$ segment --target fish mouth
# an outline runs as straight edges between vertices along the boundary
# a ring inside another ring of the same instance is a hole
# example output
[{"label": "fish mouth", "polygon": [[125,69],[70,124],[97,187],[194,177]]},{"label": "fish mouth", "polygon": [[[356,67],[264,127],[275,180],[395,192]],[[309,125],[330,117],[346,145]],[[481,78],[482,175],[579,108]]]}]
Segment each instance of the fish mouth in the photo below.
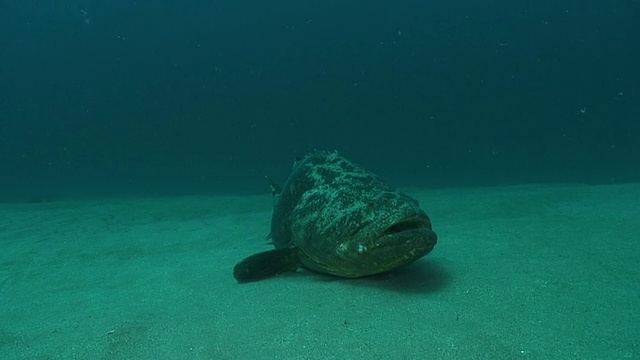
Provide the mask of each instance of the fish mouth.
[{"label": "fish mouth", "polygon": [[395,223],[387,228],[382,232],[381,237],[384,237],[388,235],[392,235],[401,233],[407,231],[426,228],[431,230],[431,225],[430,221],[426,218],[418,216],[412,216],[414,217],[407,218]]},{"label": "fish mouth", "polygon": [[402,220],[391,225],[382,232],[368,248],[369,251],[378,253],[378,256],[387,257],[386,261],[389,265],[394,267],[414,261],[430,252],[436,244],[437,240],[437,235],[431,230],[431,223],[428,218],[421,216],[414,216]]},{"label": "fish mouth", "polygon": [[[322,266],[323,271],[345,277],[354,278],[386,272],[413,262],[429,253],[434,247],[438,238],[431,228],[431,222],[425,214],[415,214],[394,222],[389,221],[387,227],[378,232],[379,235],[362,242],[353,242],[346,246],[339,246],[337,253],[340,259],[334,264]],[[340,270],[338,274],[333,268]]]}]

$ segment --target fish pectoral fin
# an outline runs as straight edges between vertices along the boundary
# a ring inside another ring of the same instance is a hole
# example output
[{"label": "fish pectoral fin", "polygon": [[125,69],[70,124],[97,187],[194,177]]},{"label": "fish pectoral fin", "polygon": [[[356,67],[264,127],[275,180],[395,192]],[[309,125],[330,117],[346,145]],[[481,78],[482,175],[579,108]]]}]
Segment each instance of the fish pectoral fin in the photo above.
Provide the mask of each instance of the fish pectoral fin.
[{"label": "fish pectoral fin", "polygon": [[287,248],[285,249],[277,249],[264,252],[253,255],[239,262],[234,268],[234,277],[240,283],[256,281],[272,277],[285,272],[293,272],[302,266],[298,252],[298,248]]}]

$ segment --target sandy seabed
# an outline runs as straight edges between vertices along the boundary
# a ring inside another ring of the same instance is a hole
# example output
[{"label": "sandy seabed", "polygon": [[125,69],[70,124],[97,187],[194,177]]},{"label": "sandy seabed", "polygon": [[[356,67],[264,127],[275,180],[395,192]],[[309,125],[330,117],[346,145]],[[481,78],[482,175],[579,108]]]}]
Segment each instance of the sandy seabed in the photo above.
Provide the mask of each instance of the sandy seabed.
[{"label": "sandy seabed", "polygon": [[339,279],[303,271],[253,283],[237,284],[232,275],[233,265],[242,258],[270,248],[264,239],[268,233],[272,201],[270,195],[233,197],[193,197],[56,201],[36,204],[0,204],[0,358],[7,359],[640,359],[640,185],[583,186],[579,184],[429,190],[404,189],[421,203],[430,216],[440,240],[432,253],[414,264],[386,275],[354,280]]}]

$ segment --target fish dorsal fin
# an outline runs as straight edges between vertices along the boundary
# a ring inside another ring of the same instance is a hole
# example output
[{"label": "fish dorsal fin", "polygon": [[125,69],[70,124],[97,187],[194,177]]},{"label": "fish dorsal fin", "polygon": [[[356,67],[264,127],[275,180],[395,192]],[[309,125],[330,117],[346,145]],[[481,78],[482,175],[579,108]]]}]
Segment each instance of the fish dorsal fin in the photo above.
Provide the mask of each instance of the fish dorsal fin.
[{"label": "fish dorsal fin", "polygon": [[280,194],[282,190],[281,186],[280,186],[272,180],[269,176],[265,176],[268,182],[269,182],[273,197],[275,198]]}]

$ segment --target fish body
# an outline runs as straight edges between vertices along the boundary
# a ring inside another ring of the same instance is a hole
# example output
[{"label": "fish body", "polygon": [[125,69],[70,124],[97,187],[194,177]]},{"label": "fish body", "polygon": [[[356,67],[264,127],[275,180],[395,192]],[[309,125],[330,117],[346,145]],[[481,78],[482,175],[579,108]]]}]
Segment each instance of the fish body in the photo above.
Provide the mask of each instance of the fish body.
[{"label": "fish body", "polygon": [[430,252],[437,242],[437,235],[433,232],[429,217],[419,206],[418,201],[396,190],[375,175],[354,164],[336,152],[317,151],[308,155],[296,163],[285,184],[280,188],[273,184],[274,206],[271,223],[271,236],[275,249],[249,257],[236,265],[234,275],[239,282],[255,281],[284,272],[297,270],[301,266],[317,272],[348,278],[355,278],[389,271],[415,261]]}]

